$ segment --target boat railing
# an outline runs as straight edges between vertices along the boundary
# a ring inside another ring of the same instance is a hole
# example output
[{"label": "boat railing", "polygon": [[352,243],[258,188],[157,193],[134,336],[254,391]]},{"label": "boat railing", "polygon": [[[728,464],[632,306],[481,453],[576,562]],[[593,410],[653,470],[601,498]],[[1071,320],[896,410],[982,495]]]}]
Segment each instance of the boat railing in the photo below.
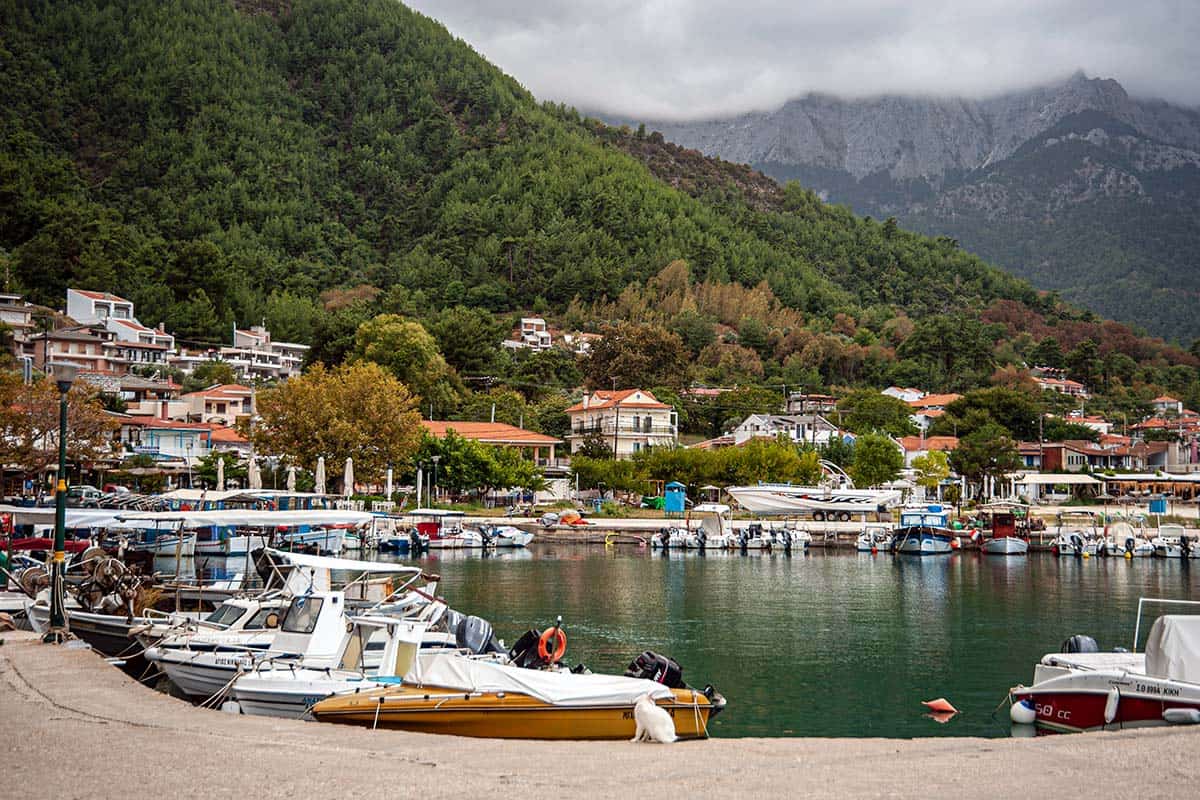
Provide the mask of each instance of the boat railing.
[{"label": "boat railing", "polygon": [[1153,603],[1167,605],[1192,606],[1200,607],[1200,601],[1192,600],[1183,600],[1160,598],[1149,598],[1144,597],[1139,598],[1137,616],[1133,641],[1132,652],[1138,652],[1138,644],[1140,636],[1140,628],[1144,604]]}]

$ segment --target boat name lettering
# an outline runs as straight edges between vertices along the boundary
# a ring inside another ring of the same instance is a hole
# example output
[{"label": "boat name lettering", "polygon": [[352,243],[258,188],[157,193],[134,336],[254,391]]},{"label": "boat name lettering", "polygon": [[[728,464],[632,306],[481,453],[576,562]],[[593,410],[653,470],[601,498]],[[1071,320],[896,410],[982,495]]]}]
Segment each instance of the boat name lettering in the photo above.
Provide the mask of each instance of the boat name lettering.
[{"label": "boat name lettering", "polygon": [[1151,684],[1134,683],[1135,691],[1147,694],[1155,694],[1169,696],[1179,696],[1181,691],[1177,688]]}]

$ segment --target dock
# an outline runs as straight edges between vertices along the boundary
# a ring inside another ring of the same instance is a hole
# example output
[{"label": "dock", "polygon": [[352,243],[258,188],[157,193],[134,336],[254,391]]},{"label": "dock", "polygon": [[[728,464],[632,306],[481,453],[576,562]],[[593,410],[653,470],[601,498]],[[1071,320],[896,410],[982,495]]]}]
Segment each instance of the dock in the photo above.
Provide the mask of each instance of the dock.
[{"label": "dock", "polygon": [[[203,798],[406,797],[562,796],[567,797],[761,797],[1016,798],[1087,795],[1102,798],[1194,798],[1194,763],[1185,755],[1200,747],[1200,726],[1020,739],[934,738],[911,740],[867,739],[717,739],[666,746],[623,742],[536,742],[471,739],[243,716],[202,709],[140,685],[85,648],[44,645],[30,632],[0,633],[0,717],[7,733],[0,766],[13,795],[43,798],[128,798],[154,795]],[[727,713],[737,713],[735,697]]]}]

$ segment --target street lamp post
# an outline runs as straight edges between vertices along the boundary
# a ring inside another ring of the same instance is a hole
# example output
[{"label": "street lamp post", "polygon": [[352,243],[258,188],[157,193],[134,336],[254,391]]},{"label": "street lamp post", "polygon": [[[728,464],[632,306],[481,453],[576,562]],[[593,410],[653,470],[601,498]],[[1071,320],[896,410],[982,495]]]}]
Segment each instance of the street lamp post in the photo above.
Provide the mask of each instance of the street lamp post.
[{"label": "street lamp post", "polygon": [[433,505],[433,496],[436,491],[438,480],[438,464],[441,459],[440,455],[432,455],[431,458],[434,468],[434,478],[431,487],[431,499],[430,504]]},{"label": "street lamp post", "polygon": [[55,502],[54,553],[52,563],[49,629],[44,638],[47,643],[60,643],[69,635],[64,610],[65,601],[64,591],[66,497],[67,488],[66,467],[68,412],[68,393],[78,374],[78,366],[70,363],[56,363],[49,366],[60,394],[59,413],[59,447]]}]

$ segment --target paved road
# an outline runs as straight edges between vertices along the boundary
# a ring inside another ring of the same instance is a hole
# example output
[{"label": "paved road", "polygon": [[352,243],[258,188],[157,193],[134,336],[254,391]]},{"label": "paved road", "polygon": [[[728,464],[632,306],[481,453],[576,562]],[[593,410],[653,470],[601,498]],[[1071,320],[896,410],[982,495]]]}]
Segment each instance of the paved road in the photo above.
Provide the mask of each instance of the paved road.
[{"label": "paved road", "polygon": [[1015,798],[1046,797],[1145,798],[1196,797],[1195,753],[1200,746],[1200,729],[1173,729],[1021,739],[832,740],[828,739],[730,739],[676,744],[505,742],[337,727],[304,722],[235,716],[199,709],[136,684],[89,652],[40,645],[29,633],[5,634],[0,650],[0,722],[7,740],[0,754],[3,797],[38,798],[266,798],[643,797]]}]

